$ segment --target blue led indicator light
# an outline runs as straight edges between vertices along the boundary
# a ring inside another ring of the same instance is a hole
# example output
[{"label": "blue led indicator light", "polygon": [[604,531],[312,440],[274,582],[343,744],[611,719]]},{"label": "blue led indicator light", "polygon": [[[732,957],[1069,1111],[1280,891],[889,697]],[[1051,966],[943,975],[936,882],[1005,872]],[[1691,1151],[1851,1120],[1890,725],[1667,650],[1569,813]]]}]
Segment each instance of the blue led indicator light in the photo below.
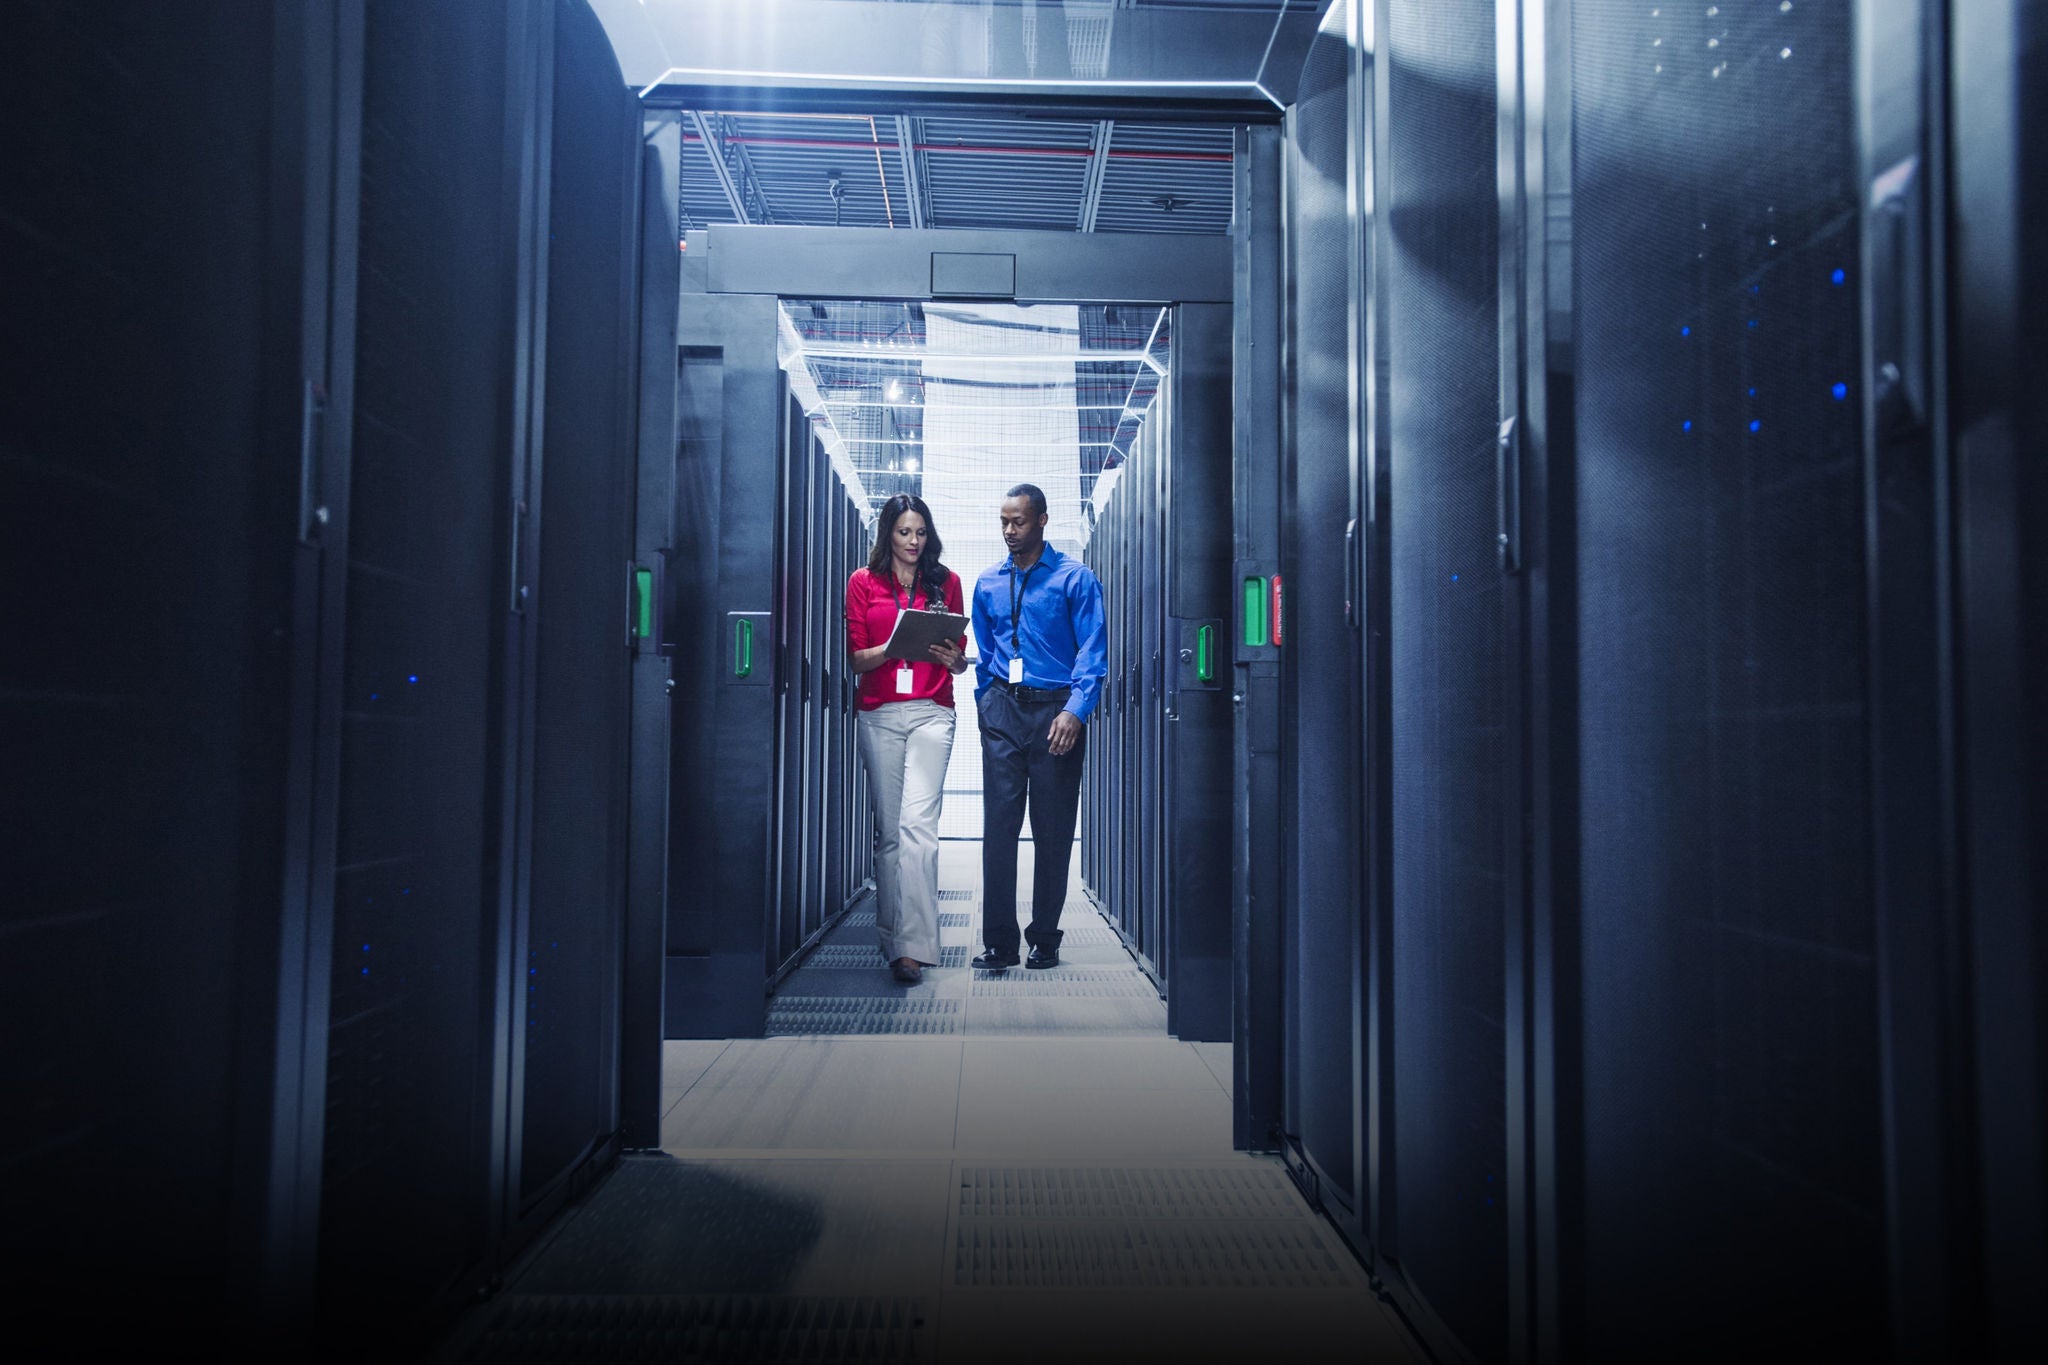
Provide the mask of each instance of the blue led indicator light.
[{"label": "blue led indicator light", "polygon": [[1749,424],[1749,430],[1754,433],[1760,430],[1761,421],[1753,419]]},{"label": "blue led indicator light", "polygon": [[366,953],[371,951],[371,945],[367,943],[362,945],[362,951]]},{"label": "blue led indicator light", "polygon": [[415,684],[419,681],[418,675],[408,675],[408,683]]},{"label": "blue led indicator light", "polygon": [[1459,574],[1453,574],[1450,581],[1456,584],[1459,580]]},{"label": "blue led indicator light", "polygon": [[1681,327],[1681,337],[1689,337],[1691,329],[1688,325]]},{"label": "blue led indicator light", "polygon": [[1757,325],[1757,320],[1753,318],[1747,321],[1747,325],[1750,329],[1754,329]]},{"label": "blue led indicator light", "polygon": [[1748,396],[1752,398],[1756,396],[1757,391],[1754,387],[1750,387],[1747,391]]},{"label": "blue led indicator light", "polygon": [[1840,286],[1845,282],[1846,276],[1845,270],[1838,267],[1832,271],[1831,278],[1833,285]]},{"label": "blue led indicator light", "polygon": [[1846,398],[1848,391],[1848,387],[1846,383],[1842,382],[1836,382],[1832,387],[1831,391],[1834,398],[1839,401]]},{"label": "blue led indicator light", "polygon": [[370,974],[370,969],[365,965],[361,970],[361,975],[366,976]]},{"label": "blue led indicator light", "polygon": [[370,695],[370,701],[375,702],[379,700],[379,694],[374,693]]},{"label": "blue led indicator light", "polygon": [[1688,433],[1692,430],[1693,424],[1692,419],[1688,419],[1683,422],[1683,430]]}]

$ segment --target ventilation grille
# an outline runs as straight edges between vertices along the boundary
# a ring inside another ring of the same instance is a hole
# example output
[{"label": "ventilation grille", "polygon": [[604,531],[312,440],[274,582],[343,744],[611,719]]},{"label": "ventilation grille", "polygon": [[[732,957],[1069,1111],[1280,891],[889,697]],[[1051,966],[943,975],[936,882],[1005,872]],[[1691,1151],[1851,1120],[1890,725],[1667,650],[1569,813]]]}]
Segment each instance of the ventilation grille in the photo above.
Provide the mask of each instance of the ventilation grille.
[{"label": "ventilation grille", "polygon": [[982,997],[1157,998],[1158,992],[1148,979],[1132,970],[1078,972],[1067,967],[1033,971],[977,972],[971,987],[971,995]]},{"label": "ventilation grille", "polygon": [[962,1169],[951,1266],[954,1286],[979,1288],[1056,1287],[1091,1288],[1349,1288],[1362,1283],[1361,1270],[1335,1244],[1276,1169],[1242,1164],[1228,1168],[1104,1169],[978,1167]]},{"label": "ventilation grille", "polygon": [[767,1036],[870,1034],[951,1034],[960,1031],[962,1001],[925,999],[856,999],[813,997],[778,997],[770,1002],[767,1023]]},{"label": "ventilation grille", "polygon": [[783,1362],[911,1362],[931,1358],[923,1305],[909,1298],[807,1298],[801,1297],[628,1295],[624,1296],[512,1296],[463,1360],[480,1363],[559,1361],[592,1362],[658,1361]]},{"label": "ventilation grille", "polygon": [[[866,969],[885,970],[888,965],[877,945],[865,944],[828,943],[815,948],[806,959],[799,970],[822,969]],[[968,949],[963,946],[941,948],[938,967],[959,968],[968,966]]]}]

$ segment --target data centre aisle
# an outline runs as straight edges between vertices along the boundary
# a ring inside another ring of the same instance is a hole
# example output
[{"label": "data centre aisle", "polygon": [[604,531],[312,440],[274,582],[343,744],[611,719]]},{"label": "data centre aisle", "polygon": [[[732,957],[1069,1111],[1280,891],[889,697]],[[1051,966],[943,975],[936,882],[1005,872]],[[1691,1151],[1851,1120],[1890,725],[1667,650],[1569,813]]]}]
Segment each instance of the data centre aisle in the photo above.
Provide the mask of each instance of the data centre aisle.
[{"label": "data centre aisle", "polygon": [[[1197,1360],[1268,1351],[1297,1359],[1422,1360],[1328,1224],[1311,1211],[1276,1160],[1231,1151],[1229,1045],[1181,1042],[1166,1035],[1164,1005],[1073,879],[1059,968],[987,975],[966,966],[978,920],[979,844],[948,841],[941,860],[943,962],[912,988],[891,981],[874,943],[871,913],[856,910],[782,986],[765,1039],[666,1043],[662,1152],[631,1155],[510,1275],[505,1292],[452,1340],[443,1358],[456,1361],[667,1359],[976,1360],[1079,1360],[1168,1353]],[[1028,906],[1029,858],[1020,871],[1020,899]]]}]

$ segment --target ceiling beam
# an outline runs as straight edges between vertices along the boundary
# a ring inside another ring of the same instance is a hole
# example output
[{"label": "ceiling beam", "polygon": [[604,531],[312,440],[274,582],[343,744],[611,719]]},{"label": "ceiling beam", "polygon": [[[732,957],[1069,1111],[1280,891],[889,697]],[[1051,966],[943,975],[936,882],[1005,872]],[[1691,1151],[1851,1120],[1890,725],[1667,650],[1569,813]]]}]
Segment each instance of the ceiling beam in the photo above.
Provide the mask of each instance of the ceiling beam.
[{"label": "ceiling beam", "polygon": [[1022,24],[991,24],[979,6],[915,5],[853,0],[592,0],[628,86],[656,105],[710,109],[897,113],[912,105],[920,112],[1056,111],[1065,118],[1129,118],[1138,110],[1147,121],[1278,122],[1292,98],[1291,79],[1317,30],[1314,11],[1122,8],[1110,10],[1113,27],[1102,67],[1085,73],[1040,74],[1038,50],[1023,40]]},{"label": "ceiling beam", "polygon": [[927,211],[918,164],[919,159],[911,116],[899,113],[894,119],[901,171],[909,208],[910,228],[920,230],[929,226]]},{"label": "ceiling beam", "polygon": [[1095,232],[1115,124],[1115,120],[1100,120],[1096,122],[1094,151],[1085,179],[1077,226],[1081,232]]}]

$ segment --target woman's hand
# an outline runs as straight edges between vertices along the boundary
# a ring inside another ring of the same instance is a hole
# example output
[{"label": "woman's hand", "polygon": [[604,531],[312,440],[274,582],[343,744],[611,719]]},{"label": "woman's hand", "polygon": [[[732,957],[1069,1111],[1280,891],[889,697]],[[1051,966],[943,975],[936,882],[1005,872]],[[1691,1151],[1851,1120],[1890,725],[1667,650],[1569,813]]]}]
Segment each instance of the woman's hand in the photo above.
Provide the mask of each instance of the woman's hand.
[{"label": "woman's hand", "polygon": [[941,641],[930,646],[929,651],[933,658],[947,669],[949,673],[957,675],[965,669],[965,658],[964,651],[950,642]]}]

